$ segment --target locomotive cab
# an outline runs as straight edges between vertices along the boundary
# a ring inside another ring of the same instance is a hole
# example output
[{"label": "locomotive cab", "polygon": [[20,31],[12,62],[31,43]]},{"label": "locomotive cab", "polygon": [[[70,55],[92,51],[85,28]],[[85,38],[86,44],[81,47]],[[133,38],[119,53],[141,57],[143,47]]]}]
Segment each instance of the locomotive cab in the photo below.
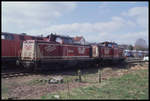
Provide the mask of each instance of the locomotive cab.
[{"label": "locomotive cab", "polygon": [[27,59],[30,60],[28,59],[33,60],[34,54],[35,56],[34,52],[35,48],[35,43],[34,45],[35,40],[27,40],[29,41],[24,41],[23,43],[23,47],[21,57],[22,60],[25,60]]},{"label": "locomotive cab", "polygon": [[33,66],[34,64],[34,60],[36,56],[34,55],[36,55],[35,52],[35,40],[26,40],[28,41],[24,41],[23,44],[21,56],[21,60],[23,60],[23,62],[21,62],[24,67],[29,68]]}]

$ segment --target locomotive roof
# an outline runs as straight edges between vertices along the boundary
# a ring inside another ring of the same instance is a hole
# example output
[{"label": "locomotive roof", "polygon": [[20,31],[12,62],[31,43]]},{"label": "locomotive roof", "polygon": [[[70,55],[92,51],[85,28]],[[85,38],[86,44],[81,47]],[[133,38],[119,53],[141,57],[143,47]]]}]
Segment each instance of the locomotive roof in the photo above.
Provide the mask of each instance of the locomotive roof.
[{"label": "locomotive roof", "polygon": [[102,44],[111,44],[116,45],[118,44],[114,42],[110,42],[107,41],[99,43]]},{"label": "locomotive roof", "polygon": [[[13,33],[7,32],[2,32],[2,34],[11,34],[22,35],[27,34],[25,33],[19,33],[21,34],[17,33]],[[29,36],[30,36],[30,35],[29,34]]]},{"label": "locomotive roof", "polygon": [[51,34],[47,36],[48,39],[49,36],[58,37],[64,38],[73,39],[72,37],[60,35],[55,34],[51,33]]},{"label": "locomotive roof", "polygon": [[6,32],[2,32],[2,34],[6,34],[17,35],[26,36],[37,37],[41,37],[39,36],[35,36],[29,35],[26,33],[14,33]]}]

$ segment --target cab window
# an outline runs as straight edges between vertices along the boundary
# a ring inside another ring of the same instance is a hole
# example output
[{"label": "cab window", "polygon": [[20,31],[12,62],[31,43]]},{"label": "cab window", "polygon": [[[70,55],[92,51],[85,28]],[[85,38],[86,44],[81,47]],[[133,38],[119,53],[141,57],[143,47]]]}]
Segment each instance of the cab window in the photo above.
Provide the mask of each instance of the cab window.
[{"label": "cab window", "polygon": [[63,39],[65,44],[72,44],[74,42],[69,38],[65,38]]},{"label": "cab window", "polygon": [[112,44],[108,44],[108,47],[112,48]]},{"label": "cab window", "polygon": [[1,39],[6,39],[5,35],[1,35]]},{"label": "cab window", "polygon": [[3,39],[10,40],[14,40],[14,36],[12,35],[6,34],[4,35],[3,33],[1,38]]},{"label": "cab window", "polygon": [[69,44],[73,44],[73,40],[71,39],[68,40]]},{"label": "cab window", "polygon": [[68,39],[66,38],[64,38],[64,42],[65,44],[69,44]]},{"label": "cab window", "polygon": [[63,42],[61,38],[59,37],[57,37],[56,40],[56,42],[61,43]]}]

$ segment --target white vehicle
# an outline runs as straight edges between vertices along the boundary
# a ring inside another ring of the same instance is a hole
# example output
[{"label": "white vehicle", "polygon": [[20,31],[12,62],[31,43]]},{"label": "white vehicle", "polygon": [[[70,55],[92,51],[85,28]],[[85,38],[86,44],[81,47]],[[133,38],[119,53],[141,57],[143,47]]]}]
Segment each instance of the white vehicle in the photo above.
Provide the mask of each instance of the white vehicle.
[{"label": "white vehicle", "polygon": [[146,56],[142,59],[145,61],[149,61],[149,58],[150,57]]}]

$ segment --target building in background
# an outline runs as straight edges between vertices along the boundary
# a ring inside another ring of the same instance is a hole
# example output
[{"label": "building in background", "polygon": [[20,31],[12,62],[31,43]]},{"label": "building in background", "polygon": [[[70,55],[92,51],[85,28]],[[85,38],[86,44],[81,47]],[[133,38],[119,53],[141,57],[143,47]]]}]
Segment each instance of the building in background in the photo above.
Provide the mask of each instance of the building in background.
[{"label": "building in background", "polygon": [[86,43],[85,38],[81,36],[77,36],[73,38],[74,42],[75,43],[85,45]]}]

